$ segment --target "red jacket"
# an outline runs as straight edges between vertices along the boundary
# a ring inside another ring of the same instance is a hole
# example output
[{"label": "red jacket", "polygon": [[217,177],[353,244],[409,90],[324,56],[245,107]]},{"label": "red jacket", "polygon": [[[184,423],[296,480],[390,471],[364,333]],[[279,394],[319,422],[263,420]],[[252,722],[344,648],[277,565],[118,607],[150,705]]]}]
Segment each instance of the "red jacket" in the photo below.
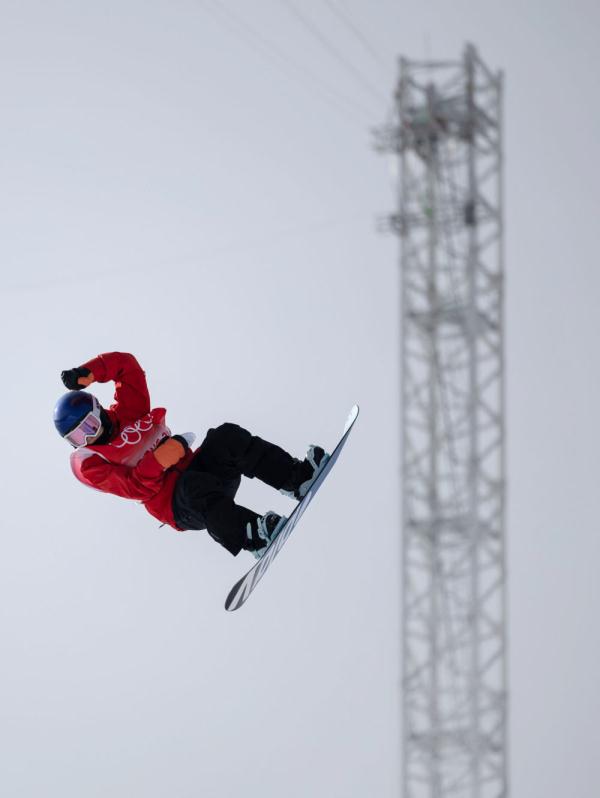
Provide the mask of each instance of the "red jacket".
[{"label": "red jacket", "polygon": [[101,355],[83,364],[93,373],[96,383],[115,382],[114,402],[107,411],[113,426],[110,441],[105,444],[80,447],[71,454],[71,466],[74,474],[83,483],[101,491],[140,501],[152,516],[176,529],[172,508],[172,497],[176,482],[194,455],[190,450],[174,467],[164,470],[152,453],[161,439],[171,434],[165,423],[166,410],[162,408],[151,409],[145,374],[133,354],[114,352]]}]

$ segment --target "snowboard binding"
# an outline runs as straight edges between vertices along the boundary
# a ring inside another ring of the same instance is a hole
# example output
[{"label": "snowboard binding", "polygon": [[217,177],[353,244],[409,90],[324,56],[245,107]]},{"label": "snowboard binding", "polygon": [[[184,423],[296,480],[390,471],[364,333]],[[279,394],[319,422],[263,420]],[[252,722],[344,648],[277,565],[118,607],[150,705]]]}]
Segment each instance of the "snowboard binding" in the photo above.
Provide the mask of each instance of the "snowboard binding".
[{"label": "snowboard binding", "polygon": [[305,497],[314,482],[325,466],[330,457],[323,448],[312,444],[309,448],[306,458],[302,461],[295,459],[290,477],[286,483],[280,488],[279,492],[288,497],[300,501]]}]

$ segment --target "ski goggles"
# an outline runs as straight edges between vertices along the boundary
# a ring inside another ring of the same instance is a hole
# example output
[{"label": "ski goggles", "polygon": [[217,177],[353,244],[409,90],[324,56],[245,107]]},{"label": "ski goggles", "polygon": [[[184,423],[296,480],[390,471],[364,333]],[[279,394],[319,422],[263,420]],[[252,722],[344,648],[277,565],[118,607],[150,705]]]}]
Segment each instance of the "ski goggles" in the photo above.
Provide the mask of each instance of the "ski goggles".
[{"label": "ski goggles", "polygon": [[101,421],[99,417],[99,412],[95,409],[87,414],[79,423],[75,428],[63,436],[67,441],[77,448],[85,445],[98,434],[101,428]]}]

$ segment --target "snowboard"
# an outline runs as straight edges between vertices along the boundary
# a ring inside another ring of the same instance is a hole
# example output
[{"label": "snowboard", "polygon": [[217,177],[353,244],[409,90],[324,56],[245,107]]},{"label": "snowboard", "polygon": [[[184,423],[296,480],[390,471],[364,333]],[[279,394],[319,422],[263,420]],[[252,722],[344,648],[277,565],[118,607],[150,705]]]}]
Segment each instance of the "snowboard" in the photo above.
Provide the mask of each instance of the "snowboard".
[{"label": "snowboard", "polygon": [[284,545],[319,489],[335,464],[348,438],[359,413],[359,405],[353,405],[345,425],[343,434],[331,454],[330,458],[308,492],[298,503],[277,536],[269,545],[262,557],[255,564],[233,587],[228,594],[225,604],[225,609],[229,611],[237,610],[243,605],[262,578]]}]

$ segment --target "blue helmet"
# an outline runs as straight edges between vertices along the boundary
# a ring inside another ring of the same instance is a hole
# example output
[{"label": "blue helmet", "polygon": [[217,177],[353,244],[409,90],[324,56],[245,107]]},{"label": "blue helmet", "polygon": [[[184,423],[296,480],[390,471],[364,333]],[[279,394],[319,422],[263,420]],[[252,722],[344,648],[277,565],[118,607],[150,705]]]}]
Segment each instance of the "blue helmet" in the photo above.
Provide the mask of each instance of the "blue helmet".
[{"label": "blue helmet", "polygon": [[89,393],[82,391],[70,391],[62,396],[55,405],[53,417],[55,426],[61,437],[65,438],[75,447],[85,445],[92,438],[96,436],[102,427],[101,414],[101,407],[96,397]]}]

